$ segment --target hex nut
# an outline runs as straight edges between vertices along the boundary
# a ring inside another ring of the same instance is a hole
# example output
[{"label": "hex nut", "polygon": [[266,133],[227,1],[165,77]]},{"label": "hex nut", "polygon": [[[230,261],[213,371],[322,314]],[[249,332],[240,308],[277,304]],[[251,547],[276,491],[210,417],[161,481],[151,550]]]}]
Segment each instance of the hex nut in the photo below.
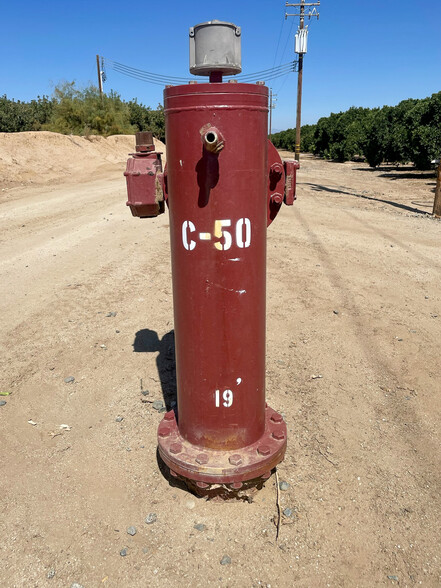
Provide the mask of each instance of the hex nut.
[{"label": "hex nut", "polygon": [[243,483],[241,482],[235,482],[231,484],[231,488],[237,490],[241,489],[243,485]]},{"label": "hex nut", "polygon": [[170,452],[174,454],[177,454],[181,452],[182,450],[182,445],[179,443],[172,443],[170,446]]},{"label": "hex nut", "polygon": [[261,446],[259,446],[257,450],[259,454],[263,456],[267,456],[269,455],[271,451],[269,446],[263,445]]},{"label": "hex nut", "polygon": [[272,164],[270,169],[270,173],[273,175],[277,176],[280,178],[281,178],[283,171],[283,166],[279,163],[275,162],[277,163]]},{"label": "hex nut", "polygon": [[170,429],[167,427],[163,427],[158,429],[158,436],[162,438],[164,438],[170,435]]},{"label": "hex nut", "polygon": [[168,412],[164,415],[164,420],[167,421],[171,421],[175,419],[174,411],[172,410]]},{"label": "hex nut", "polygon": [[231,465],[238,466],[242,463],[242,458],[240,454],[234,454],[229,457],[229,462]]},{"label": "hex nut", "polygon": [[286,437],[285,436],[284,432],[280,431],[275,431],[272,433],[272,437],[277,440],[282,440]]},{"label": "hex nut", "polygon": [[209,459],[208,455],[204,454],[198,454],[196,458],[195,457],[195,461],[201,465],[207,464],[209,460]]},{"label": "hex nut", "polygon": [[281,414],[274,412],[271,417],[271,421],[275,423],[281,423],[283,420],[283,418]]},{"label": "hex nut", "polygon": [[279,193],[276,192],[271,195],[271,202],[275,204],[281,204],[283,201],[283,196]]}]

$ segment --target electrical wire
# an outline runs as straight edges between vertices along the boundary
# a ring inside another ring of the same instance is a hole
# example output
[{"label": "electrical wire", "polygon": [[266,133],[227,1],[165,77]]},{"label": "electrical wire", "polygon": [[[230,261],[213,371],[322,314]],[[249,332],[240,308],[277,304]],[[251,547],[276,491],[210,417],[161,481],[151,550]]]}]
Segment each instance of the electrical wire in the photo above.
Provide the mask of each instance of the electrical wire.
[{"label": "electrical wire", "polygon": [[[192,80],[187,78],[157,74],[125,65],[104,57],[102,59],[107,66],[117,72],[132,78],[149,83],[162,86],[186,83]],[[296,70],[297,61],[291,61],[274,68],[270,68],[253,73],[235,76],[238,82],[246,82],[257,81],[260,79],[271,80],[288,74]],[[231,76],[226,76],[227,79],[233,77]]]},{"label": "electrical wire", "polygon": [[286,21],[286,19],[284,16],[282,19],[282,24],[280,28],[278,40],[276,49],[274,57],[273,66],[274,68],[276,61],[278,52],[282,35],[283,27]]},{"label": "electrical wire", "polygon": [[288,43],[291,37],[291,35],[294,23],[294,19],[292,19],[290,28],[288,34],[283,51],[281,55],[280,62],[282,61],[285,55]]}]

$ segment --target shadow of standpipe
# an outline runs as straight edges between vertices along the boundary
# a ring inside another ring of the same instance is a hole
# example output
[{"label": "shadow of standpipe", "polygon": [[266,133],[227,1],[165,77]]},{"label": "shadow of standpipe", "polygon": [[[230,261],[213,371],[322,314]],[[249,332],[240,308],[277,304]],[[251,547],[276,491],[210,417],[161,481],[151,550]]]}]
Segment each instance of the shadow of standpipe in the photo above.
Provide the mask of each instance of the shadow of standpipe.
[{"label": "shadow of standpipe", "polygon": [[177,403],[177,391],[174,330],[167,333],[160,340],[156,331],[149,329],[142,329],[136,333],[133,345],[133,351],[140,353],[152,353],[159,352],[156,361],[164,402],[168,412],[172,409],[176,411]]}]

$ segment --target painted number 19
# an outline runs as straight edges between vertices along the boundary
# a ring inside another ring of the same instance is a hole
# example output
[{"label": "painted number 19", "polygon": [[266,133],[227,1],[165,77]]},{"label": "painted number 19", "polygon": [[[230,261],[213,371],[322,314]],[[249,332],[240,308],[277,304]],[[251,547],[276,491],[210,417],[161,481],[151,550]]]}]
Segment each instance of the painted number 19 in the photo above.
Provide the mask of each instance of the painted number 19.
[{"label": "painted number 19", "polygon": [[215,405],[216,407],[220,407],[221,399],[222,401],[222,405],[227,408],[232,406],[233,402],[233,393],[231,390],[227,389],[221,395],[220,390],[216,390],[215,393]]}]

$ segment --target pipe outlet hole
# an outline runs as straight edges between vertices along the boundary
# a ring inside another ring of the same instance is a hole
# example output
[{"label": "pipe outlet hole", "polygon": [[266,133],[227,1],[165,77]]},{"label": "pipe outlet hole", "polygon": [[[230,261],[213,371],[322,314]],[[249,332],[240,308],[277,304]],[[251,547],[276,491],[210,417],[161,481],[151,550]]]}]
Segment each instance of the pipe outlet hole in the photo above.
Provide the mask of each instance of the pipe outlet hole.
[{"label": "pipe outlet hole", "polygon": [[211,131],[206,134],[206,139],[207,143],[213,144],[217,139],[217,134]]}]

